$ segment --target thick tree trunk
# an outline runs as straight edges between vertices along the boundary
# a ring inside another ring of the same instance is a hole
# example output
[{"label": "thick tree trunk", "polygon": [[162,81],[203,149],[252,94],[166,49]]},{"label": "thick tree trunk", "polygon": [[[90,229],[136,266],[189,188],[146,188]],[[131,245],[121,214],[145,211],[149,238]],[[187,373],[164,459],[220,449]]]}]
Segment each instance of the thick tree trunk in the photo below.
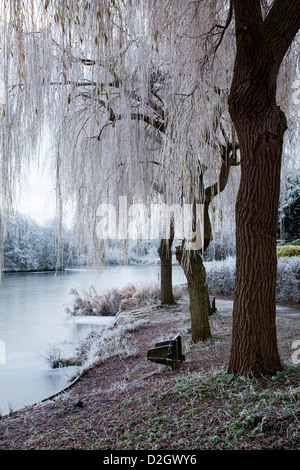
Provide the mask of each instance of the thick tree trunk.
[{"label": "thick tree trunk", "polygon": [[237,132],[241,156],[241,181],[236,206],[236,279],[233,318],[232,347],[229,368],[236,374],[244,374],[251,371],[274,374],[282,368],[277,346],[275,293],[277,268],[276,243],[277,218],[280,184],[281,158],[283,145],[283,136],[286,129],[285,115],[276,104],[277,75],[282,61],[300,27],[300,0],[275,0],[265,18],[263,18],[260,0],[233,0],[235,16],[236,42],[236,55],[234,71],[229,101],[229,110]]},{"label": "thick tree trunk", "polygon": [[275,301],[277,268],[276,241],[278,206],[280,186],[281,157],[284,131],[286,127],[284,115],[274,102],[272,107],[247,116],[234,112],[232,114],[238,133],[241,150],[241,179],[236,206],[236,279],[233,316],[232,348],[229,369],[237,374],[244,374],[252,370],[264,373],[274,373],[282,368],[277,347],[276,322],[276,306]]},{"label": "thick tree trunk", "polygon": [[172,246],[174,239],[174,223],[173,218],[170,223],[170,235],[169,239],[162,239],[159,246],[158,253],[160,258],[161,264],[161,285],[160,283],[161,290],[160,294],[161,300],[161,305],[173,305],[176,303],[173,295],[172,276]]},{"label": "thick tree trunk", "polygon": [[206,273],[202,258],[199,252],[195,251],[189,253],[181,247],[176,247],[176,257],[183,269],[187,279],[190,303],[191,327],[193,342],[205,341],[211,338],[211,334],[209,322],[209,316],[212,312],[206,280]]},{"label": "thick tree trunk", "polygon": [[160,296],[161,300],[161,304],[166,305],[172,305],[176,304],[173,293],[172,280],[172,253],[171,248],[172,244],[172,240],[161,240],[160,246],[158,252],[160,258],[161,264],[161,284],[160,282],[161,289]]}]

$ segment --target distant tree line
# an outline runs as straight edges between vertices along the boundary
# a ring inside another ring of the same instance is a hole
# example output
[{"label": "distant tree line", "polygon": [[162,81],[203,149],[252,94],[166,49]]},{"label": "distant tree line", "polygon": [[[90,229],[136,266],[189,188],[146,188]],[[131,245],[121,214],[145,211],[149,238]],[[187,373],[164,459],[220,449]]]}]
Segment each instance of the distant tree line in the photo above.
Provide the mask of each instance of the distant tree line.
[{"label": "distant tree line", "polygon": [[[5,219],[3,225],[3,251],[2,270],[5,272],[45,271],[86,266],[88,262],[83,252],[79,255],[72,241],[72,230],[64,228],[59,238],[55,221],[50,221],[45,225],[40,225],[33,219],[17,212],[11,212]],[[150,263],[154,263],[158,260],[157,249],[158,240],[150,241],[143,240],[139,243],[132,241],[128,243],[127,249],[117,240],[107,240],[106,256],[102,264],[110,265]]]},{"label": "distant tree line", "polygon": [[[50,221],[45,225],[40,225],[33,219],[17,212],[11,212],[5,219],[3,225],[3,254],[2,269],[6,272],[33,271],[45,271],[86,265],[87,261],[83,254],[79,257],[72,243],[72,230],[64,228],[60,238],[58,236],[55,221]],[[157,252],[158,240],[144,240],[139,243],[129,242],[127,249],[117,240],[107,240],[106,256],[102,263],[109,265],[150,263],[155,263],[158,258]],[[278,239],[295,240],[300,238],[299,228],[300,224],[300,201],[299,197],[300,177],[295,182],[289,184],[286,197],[279,217],[278,228]],[[204,257],[204,261],[223,260],[229,257],[235,256],[235,240],[229,235],[216,232],[212,242]]]},{"label": "distant tree line", "polygon": [[54,221],[50,221],[47,225],[43,226],[39,225],[36,221],[17,212],[13,212],[6,217],[3,226],[3,254],[2,269],[6,272],[33,271],[45,271],[58,269],[62,269],[74,263],[74,258],[72,258],[71,241],[71,235],[69,231],[65,229],[60,238],[56,233]]}]

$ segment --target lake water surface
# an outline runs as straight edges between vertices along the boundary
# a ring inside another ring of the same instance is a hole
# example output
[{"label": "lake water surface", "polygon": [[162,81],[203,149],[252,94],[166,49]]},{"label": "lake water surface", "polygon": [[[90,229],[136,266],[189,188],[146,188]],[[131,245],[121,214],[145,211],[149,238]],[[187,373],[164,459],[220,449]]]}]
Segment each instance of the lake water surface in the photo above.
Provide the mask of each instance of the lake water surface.
[{"label": "lake water surface", "polygon": [[[0,344],[2,348],[2,353],[0,359],[0,411],[3,415],[44,399],[59,391],[69,384],[71,378],[75,372],[74,368],[51,369],[44,359],[54,347],[70,345],[74,347],[93,330],[107,326],[114,318],[95,317],[71,318],[65,313],[65,306],[73,301],[69,293],[72,287],[86,289],[92,285],[100,292],[109,288],[116,287],[120,288],[130,283],[158,282],[158,266],[115,266],[107,268],[101,272],[81,270],[71,270],[56,275],[52,273],[31,273],[3,274],[0,290]],[[185,279],[182,269],[178,266],[174,266],[173,275],[173,285],[184,283]],[[3,346],[5,346],[5,358],[3,354]]]}]

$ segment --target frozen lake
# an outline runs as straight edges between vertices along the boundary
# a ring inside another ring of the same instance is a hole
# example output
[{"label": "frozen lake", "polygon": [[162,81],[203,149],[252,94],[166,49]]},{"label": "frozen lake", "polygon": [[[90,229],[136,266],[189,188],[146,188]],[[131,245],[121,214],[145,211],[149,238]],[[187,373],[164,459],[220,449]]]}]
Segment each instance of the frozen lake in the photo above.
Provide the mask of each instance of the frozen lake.
[{"label": "frozen lake", "polygon": [[[113,287],[122,287],[129,283],[158,281],[158,266],[115,266],[107,268],[102,272],[81,270],[71,270],[55,275],[51,273],[31,273],[3,274],[0,290],[0,344],[5,346],[5,361],[0,357],[0,410],[3,415],[39,401],[59,391],[67,385],[75,372],[74,368],[51,369],[43,359],[53,347],[71,345],[75,346],[95,328],[101,328],[113,320],[112,317],[104,318],[87,317],[79,319],[70,318],[65,312],[65,306],[70,303],[73,299],[69,292],[72,287],[86,289],[93,284],[98,292]],[[173,285],[184,283],[185,279],[182,269],[178,266],[174,266]]]}]

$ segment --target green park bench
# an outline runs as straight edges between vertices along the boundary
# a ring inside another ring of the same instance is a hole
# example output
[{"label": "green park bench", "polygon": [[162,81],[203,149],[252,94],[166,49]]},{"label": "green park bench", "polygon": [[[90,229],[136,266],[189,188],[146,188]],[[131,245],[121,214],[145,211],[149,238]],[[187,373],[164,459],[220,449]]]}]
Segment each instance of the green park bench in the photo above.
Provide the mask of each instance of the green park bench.
[{"label": "green park bench", "polygon": [[178,369],[181,365],[182,361],[184,361],[185,357],[182,353],[181,337],[178,335],[176,338],[166,341],[156,343],[154,348],[148,350],[147,355],[147,359],[153,362],[170,366],[173,370]]},{"label": "green park bench", "polygon": [[[169,366],[172,370],[179,369],[182,362],[186,359],[182,352],[181,336],[179,335],[173,339],[161,342],[156,343],[154,348],[149,349],[147,353],[147,359],[150,361]],[[215,302],[215,297],[210,298],[211,307],[214,314],[217,310]]]}]

